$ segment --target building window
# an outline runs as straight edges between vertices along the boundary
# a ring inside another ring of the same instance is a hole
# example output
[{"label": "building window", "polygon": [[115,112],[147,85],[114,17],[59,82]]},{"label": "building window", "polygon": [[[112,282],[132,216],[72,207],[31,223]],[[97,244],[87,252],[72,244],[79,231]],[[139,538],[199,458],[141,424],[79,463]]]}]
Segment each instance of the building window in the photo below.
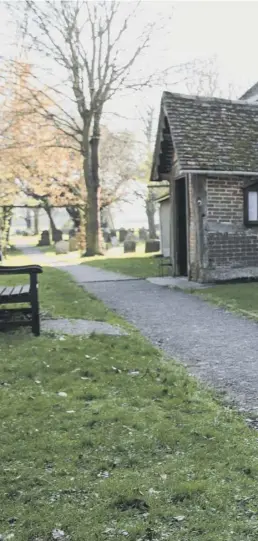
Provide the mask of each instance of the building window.
[{"label": "building window", "polygon": [[245,203],[244,210],[244,217],[245,225],[250,226],[258,226],[258,183],[245,188],[244,193],[244,199]]}]

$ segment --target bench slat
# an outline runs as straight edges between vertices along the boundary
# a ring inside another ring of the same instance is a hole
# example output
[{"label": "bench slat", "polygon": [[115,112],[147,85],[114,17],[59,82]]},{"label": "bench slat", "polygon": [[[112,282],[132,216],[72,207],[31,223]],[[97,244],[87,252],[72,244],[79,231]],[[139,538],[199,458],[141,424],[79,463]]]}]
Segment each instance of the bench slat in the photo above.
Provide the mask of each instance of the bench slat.
[{"label": "bench slat", "polygon": [[12,292],[12,296],[21,294],[22,288],[22,287],[23,286],[19,285],[14,287]]},{"label": "bench slat", "polygon": [[3,294],[6,288],[6,286],[2,287],[0,287],[0,296]]},{"label": "bench slat", "polygon": [[24,303],[30,302],[30,285],[28,284],[26,285],[22,285],[7,287],[3,288],[0,293],[0,304],[13,303],[21,303],[26,302]]},{"label": "bench slat", "polygon": [[4,297],[8,297],[11,296],[12,292],[14,288],[14,286],[10,286],[12,287],[6,287],[4,293]]},{"label": "bench slat", "polygon": [[21,295],[28,295],[30,291],[30,285],[23,285],[25,286],[21,286],[20,296]]}]

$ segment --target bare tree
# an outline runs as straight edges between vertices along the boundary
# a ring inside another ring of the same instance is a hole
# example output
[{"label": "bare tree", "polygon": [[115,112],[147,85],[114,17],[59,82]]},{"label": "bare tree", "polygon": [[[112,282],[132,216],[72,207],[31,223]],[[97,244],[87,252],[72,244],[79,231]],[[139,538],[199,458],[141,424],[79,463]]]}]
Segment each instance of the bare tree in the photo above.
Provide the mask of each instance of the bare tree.
[{"label": "bare tree", "polygon": [[[90,256],[100,252],[100,220],[99,216],[100,204],[99,153],[100,126],[104,105],[121,90],[134,90],[150,84],[153,79],[153,74],[142,77],[139,70],[136,80],[132,76],[132,68],[150,45],[151,38],[155,23],[151,22],[145,25],[139,38],[134,36],[135,18],[140,2],[125,3],[116,1],[54,0],[46,0],[42,3],[35,0],[27,0],[21,3],[8,2],[13,15],[23,32],[25,47],[42,55],[55,70],[66,74],[65,86],[58,85],[56,79],[45,84],[45,91],[50,92],[54,105],[50,110],[39,105],[45,118],[53,121],[59,129],[69,137],[71,146],[80,152],[83,158],[83,167],[85,183],[87,191],[86,222],[86,255]],[[159,75],[156,70],[155,76],[158,81]]]},{"label": "bare tree", "polygon": [[152,160],[152,152],[154,132],[154,117],[155,109],[152,105],[148,105],[144,112],[140,112],[140,117],[142,122],[145,141],[143,145],[142,153],[143,157],[141,161],[140,166],[138,169],[138,177],[146,186],[146,190],[137,190],[136,195],[139,197],[144,198],[145,204],[145,208],[148,222],[149,236],[152,240],[157,238],[155,220],[156,207],[155,198],[155,190],[148,186],[150,175]]},{"label": "bare tree", "polygon": [[213,56],[205,59],[197,59],[184,65],[180,66],[178,72],[181,78],[181,84],[184,84],[186,91],[190,94],[209,97],[223,97],[231,100],[237,94],[232,83],[228,83],[225,87],[224,82],[221,78],[220,72],[216,56]]},{"label": "bare tree", "polygon": [[100,143],[100,175],[101,197],[101,209],[105,208],[115,203],[122,201],[127,201],[129,184],[136,176],[138,164],[137,143],[132,133],[128,131],[119,132],[117,133],[111,132],[108,128],[103,126],[102,129],[102,137]]}]

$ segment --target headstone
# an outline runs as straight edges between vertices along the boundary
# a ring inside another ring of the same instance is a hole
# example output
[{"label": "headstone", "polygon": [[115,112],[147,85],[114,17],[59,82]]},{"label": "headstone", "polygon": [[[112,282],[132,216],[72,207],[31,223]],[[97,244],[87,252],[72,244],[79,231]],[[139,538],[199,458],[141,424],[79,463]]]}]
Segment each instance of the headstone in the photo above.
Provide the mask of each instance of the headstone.
[{"label": "headstone", "polygon": [[71,237],[69,240],[69,250],[70,252],[74,252],[78,250],[78,243],[76,238],[75,237]]},{"label": "headstone", "polygon": [[38,244],[40,246],[49,246],[50,244],[50,238],[49,231],[47,230],[43,230],[45,231],[42,231],[40,240]]},{"label": "headstone", "polygon": [[62,241],[62,231],[57,229],[53,233],[53,242],[58,243],[56,242]]},{"label": "headstone", "polygon": [[112,247],[117,247],[119,243],[118,244],[118,240],[116,236],[111,236],[111,241]]},{"label": "headstone", "polygon": [[148,233],[146,229],[143,227],[144,228],[140,228],[139,231],[139,239],[142,241],[146,241],[148,237]]},{"label": "headstone", "polygon": [[69,232],[69,239],[76,237],[76,230],[74,229],[70,229]]},{"label": "headstone", "polygon": [[110,230],[109,232],[108,228],[107,227],[104,231],[103,229],[103,236],[105,243],[107,243],[111,242]]},{"label": "headstone", "polygon": [[75,239],[76,237],[77,245],[79,250],[84,253],[86,250],[86,245],[85,232],[81,227],[77,233]]},{"label": "headstone", "polygon": [[135,252],[136,250],[136,242],[132,240],[128,240],[124,241],[124,253],[128,253]]},{"label": "headstone", "polygon": [[127,233],[127,230],[123,228],[122,227],[119,231],[119,242],[122,243],[125,241]]},{"label": "headstone", "polygon": [[133,230],[132,230],[128,231],[128,232],[126,236],[126,239],[124,240],[128,241],[132,241],[136,243],[138,239],[137,238]]},{"label": "headstone", "polygon": [[67,254],[69,251],[69,241],[68,241],[60,240],[62,241],[58,241],[55,245],[56,254],[58,255],[63,254]]},{"label": "headstone", "polygon": [[158,252],[160,251],[160,241],[156,239],[150,239],[146,241],[145,246],[145,253]]}]

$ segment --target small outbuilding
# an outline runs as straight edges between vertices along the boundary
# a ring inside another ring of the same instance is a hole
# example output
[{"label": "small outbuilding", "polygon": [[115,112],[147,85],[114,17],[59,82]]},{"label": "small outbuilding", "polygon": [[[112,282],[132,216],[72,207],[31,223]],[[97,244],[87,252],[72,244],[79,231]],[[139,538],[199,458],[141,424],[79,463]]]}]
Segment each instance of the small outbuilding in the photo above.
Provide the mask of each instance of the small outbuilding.
[{"label": "small outbuilding", "polygon": [[156,183],[165,180],[169,181],[169,193],[160,204],[160,212],[162,251],[164,255],[170,255],[173,276],[187,276],[191,280],[202,282],[229,280],[239,278],[258,277],[258,104],[242,100],[234,101],[217,98],[205,98],[164,92],[162,97],[159,121],[151,175],[151,181]]}]

